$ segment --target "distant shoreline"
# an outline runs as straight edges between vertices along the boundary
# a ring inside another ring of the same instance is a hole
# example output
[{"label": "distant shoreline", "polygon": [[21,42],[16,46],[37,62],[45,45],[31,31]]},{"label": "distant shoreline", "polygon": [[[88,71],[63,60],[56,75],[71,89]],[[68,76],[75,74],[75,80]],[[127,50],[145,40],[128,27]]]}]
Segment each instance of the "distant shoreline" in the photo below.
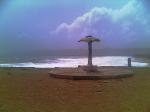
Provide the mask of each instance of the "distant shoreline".
[{"label": "distant shoreline", "polygon": [[[19,52],[17,51],[12,53],[12,50],[11,52],[1,53],[0,54],[0,58],[11,57],[9,56],[14,57],[21,57],[28,56],[26,57],[37,56],[55,56],[53,57],[60,56],[86,56],[87,54],[87,48],[82,48],[78,49],[53,49],[41,50],[25,51],[19,51]],[[150,51],[150,48],[119,48],[121,49],[117,48],[105,48],[99,49],[93,48],[93,55],[96,56],[143,56],[150,57],[150,53],[147,51]]]},{"label": "distant shoreline", "polygon": [[[71,68],[76,69],[79,67],[61,67],[47,68],[42,68],[28,67],[0,67],[0,69],[18,69],[22,70],[20,69],[26,70],[30,70],[35,69],[36,71],[36,69],[40,70],[44,70],[57,69],[73,69]],[[146,68],[150,68],[150,67],[134,67],[120,66],[98,66],[98,68],[103,68],[101,69],[106,68],[122,68],[135,69],[139,68],[139,69],[143,68],[141,69]]]}]

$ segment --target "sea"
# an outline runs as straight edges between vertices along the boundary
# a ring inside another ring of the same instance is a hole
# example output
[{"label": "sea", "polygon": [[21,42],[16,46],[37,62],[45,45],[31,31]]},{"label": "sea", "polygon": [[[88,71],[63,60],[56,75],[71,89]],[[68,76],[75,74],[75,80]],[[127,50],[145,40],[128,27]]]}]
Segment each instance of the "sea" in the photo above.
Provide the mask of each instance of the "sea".
[{"label": "sea", "polygon": [[[58,56],[60,57],[56,56],[41,56],[37,57],[33,56],[35,57],[20,57],[4,58],[0,58],[0,67],[25,67],[42,68],[47,68],[64,67],[78,67],[78,65],[87,65],[87,62],[88,60],[86,56]],[[132,66],[137,67],[150,67],[150,59],[148,58],[139,57],[127,56],[94,56],[93,59],[93,65],[102,66],[127,66],[128,64],[128,58],[131,58],[132,60]]]}]

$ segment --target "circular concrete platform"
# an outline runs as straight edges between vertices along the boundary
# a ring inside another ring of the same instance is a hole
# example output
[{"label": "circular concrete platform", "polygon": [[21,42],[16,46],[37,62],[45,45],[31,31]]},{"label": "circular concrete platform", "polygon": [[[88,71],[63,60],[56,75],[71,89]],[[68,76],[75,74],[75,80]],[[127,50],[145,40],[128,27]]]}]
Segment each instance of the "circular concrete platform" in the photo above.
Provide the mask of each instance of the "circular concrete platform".
[{"label": "circular concrete platform", "polygon": [[133,72],[130,72],[132,71],[127,69],[129,68],[113,67],[103,67],[105,68],[101,67],[103,68],[98,68],[98,71],[96,72],[87,72],[83,70],[80,68],[56,68],[50,71],[49,74],[51,77],[63,79],[79,80],[101,80],[112,79],[125,78],[133,76]]}]

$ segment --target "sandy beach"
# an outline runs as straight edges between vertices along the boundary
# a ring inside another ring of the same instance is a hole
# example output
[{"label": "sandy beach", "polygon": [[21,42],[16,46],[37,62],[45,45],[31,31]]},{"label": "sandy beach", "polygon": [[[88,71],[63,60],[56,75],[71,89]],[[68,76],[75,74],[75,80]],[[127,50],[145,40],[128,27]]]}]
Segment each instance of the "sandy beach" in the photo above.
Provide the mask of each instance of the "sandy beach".
[{"label": "sandy beach", "polygon": [[0,68],[0,112],[149,112],[150,110],[150,106],[149,108],[150,102],[150,68],[132,68],[135,74],[135,76],[128,78],[108,80],[81,80],[79,81],[75,80],[56,79],[48,76],[48,72],[53,69],[45,69],[23,68]]}]

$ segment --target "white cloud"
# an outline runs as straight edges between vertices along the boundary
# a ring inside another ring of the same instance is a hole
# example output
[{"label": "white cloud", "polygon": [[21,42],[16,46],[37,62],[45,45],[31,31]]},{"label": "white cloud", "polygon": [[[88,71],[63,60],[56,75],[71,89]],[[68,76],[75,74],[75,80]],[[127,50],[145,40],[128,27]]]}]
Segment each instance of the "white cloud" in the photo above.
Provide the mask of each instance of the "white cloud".
[{"label": "white cloud", "polygon": [[[105,42],[106,41],[112,42],[112,38],[115,41],[119,41],[120,43],[121,44],[126,41],[127,42],[131,41],[129,42],[135,41],[139,39],[138,36],[144,36],[149,34],[149,26],[147,25],[149,21],[148,18],[149,20],[148,15],[146,18],[145,15],[144,9],[142,3],[136,0],[131,0],[121,8],[119,9],[112,9],[104,7],[96,7],[92,9],[88,12],[76,18],[71,24],[63,23],[57,27],[56,32],[58,34],[62,33],[66,35],[71,38],[75,38],[76,37],[81,38],[79,37],[91,34],[89,35],[101,35]],[[122,42],[121,42],[123,38],[125,41]]]}]

